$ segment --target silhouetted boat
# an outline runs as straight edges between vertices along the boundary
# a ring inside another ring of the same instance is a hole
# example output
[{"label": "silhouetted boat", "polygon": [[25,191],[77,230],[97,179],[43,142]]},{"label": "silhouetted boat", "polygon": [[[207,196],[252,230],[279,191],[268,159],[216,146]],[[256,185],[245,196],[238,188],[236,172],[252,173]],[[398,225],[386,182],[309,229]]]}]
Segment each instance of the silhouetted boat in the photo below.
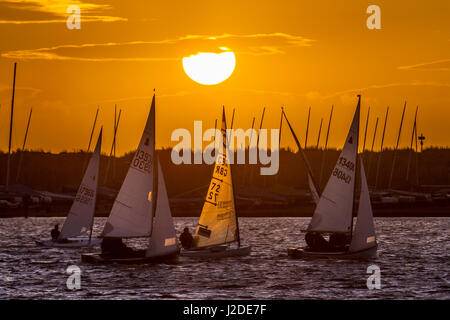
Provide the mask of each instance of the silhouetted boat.
[{"label": "silhouetted boat", "polygon": [[147,249],[137,251],[129,255],[118,255],[105,253],[95,254],[82,254],[82,261],[93,263],[140,263],[164,261],[175,258],[179,252],[163,174],[161,167],[155,153],[155,95],[153,100],[145,128],[137,150],[131,163],[127,174],[114,203],[110,214],[100,237],[107,238],[149,238]]},{"label": "silhouetted boat", "polygon": [[358,144],[360,109],[360,95],[357,107],[345,144],[332,173],[316,207],[314,214],[308,227],[307,232],[323,234],[343,234],[350,237],[350,245],[338,250],[328,249],[317,251],[307,247],[301,249],[293,248],[288,248],[288,255],[294,258],[321,258],[354,259],[372,258],[376,256],[377,247],[370,196],[362,159],[360,157],[361,188],[356,226],[353,231],[353,215],[356,204],[355,197]]},{"label": "silhouetted boat", "polygon": [[[100,244],[101,239],[97,238],[92,238],[92,233],[95,211],[98,183],[100,158],[102,135],[102,131],[100,131],[96,147],[92,155],[77,193],[71,208],[62,228],[57,240],[47,239],[36,240],[37,245],[51,247],[63,247],[67,248],[96,246]],[[79,237],[87,234],[89,232],[89,237]]]},{"label": "silhouetted boat", "polygon": [[[194,245],[192,249],[180,251],[182,256],[201,258],[218,258],[234,256],[244,256],[250,254],[251,250],[251,246],[241,246],[239,229],[232,175],[231,166],[227,161],[228,155],[225,110],[223,110],[221,134],[222,132],[223,144],[222,152],[217,156],[212,177],[194,237]],[[237,247],[230,246],[230,244],[237,242]]]}]

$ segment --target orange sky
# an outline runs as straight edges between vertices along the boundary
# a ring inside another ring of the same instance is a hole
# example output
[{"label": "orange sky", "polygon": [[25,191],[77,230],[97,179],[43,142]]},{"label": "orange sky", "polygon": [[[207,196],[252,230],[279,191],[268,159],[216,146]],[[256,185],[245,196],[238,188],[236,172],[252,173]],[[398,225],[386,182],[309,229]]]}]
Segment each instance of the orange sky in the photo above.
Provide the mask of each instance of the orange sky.
[{"label": "orange sky", "polygon": [[[118,154],[135,149],[143,128],[153,89],[157,92],[157,146],[175,145],[170,140],[171,132],[177,128],[193,129],[193,120],[204,120],[204,127],[213,127],[224,103],[229,113],[236,107],[236,127],[250,128],[253,115],[260,119],[262,107],[266,106],[265,128],[278,128],[281,107],[283,103],[291,122],[303,142],[308,106],[312,106],[310,141],[315,144],[320,117],[327,118],[331,104],[335,105],[334,121],[331,128],[329,146],[340,147],[347,132],[356,103],[355,94],[362,93],[362,115],[364,124],[368,105],[372,106],[369,133],[371,138],[376,116],[383,118],[387,104],[391,107],[385,142],[387,146],[394,146],[404,100],[408,101],[401,146],[408,145],[416,104],[419,108],[418,129],[427,137],[426,145],[449,146],[450,93],[450,2],[446,0],[414,1],[307,1],[94,1],[11,0],[0,2],[0,149],[7,149],[13,62],[18,61],[13,147],[18,148],[22,143],[29,107],[34,107],[28,148],[56,151],[86,149],[96,108],[100,105],[99,123],[104,125],[104,153],[111,148],[114,102],[123,110],[118,136]],[[215,86],[205,86],[192,81],[183,71],[182,58],[198,52],[219,52],[224,45],[236,53],[236,69],[229,79]],[[67,30],[65,9],[71,4],[78,4],[82,7],[81,30]],[[375,3],[381,7],[381,30],[368,30],[366,26],[366,7]],[[284,131],[282,145],[295,146],[292,138]]]}]

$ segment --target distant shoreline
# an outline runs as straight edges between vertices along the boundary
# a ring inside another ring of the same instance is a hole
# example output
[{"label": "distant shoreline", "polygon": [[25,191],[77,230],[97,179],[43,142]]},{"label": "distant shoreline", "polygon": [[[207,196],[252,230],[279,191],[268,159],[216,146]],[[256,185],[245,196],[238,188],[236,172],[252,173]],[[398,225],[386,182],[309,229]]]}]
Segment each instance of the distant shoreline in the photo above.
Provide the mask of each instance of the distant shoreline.
[{"label": "distant shoreline", "polygon": [[[443,204],[430,206],[406,205],[393,207],[389,206],[374,208],[373,213],[375,217],[450,217],[450,204]],[[289,208],[245,209],[239,210],[239,217],[263,217],[267,218],[280,217],[311,217],[315,207],[311,205],[309,206],[296,206]],[[63,210],[48,212],[37,210],[30,209],[28,217],[66,217],[69,209]],[[172,217],[199,217],[202,208],[197,208],[181,209],[177,208],[172,210]],[[0,218],[11,218],[24,216],[22,208],[1,213]],[[109,210],[96,211],[95,217],[107,217],[109,214]]]}]

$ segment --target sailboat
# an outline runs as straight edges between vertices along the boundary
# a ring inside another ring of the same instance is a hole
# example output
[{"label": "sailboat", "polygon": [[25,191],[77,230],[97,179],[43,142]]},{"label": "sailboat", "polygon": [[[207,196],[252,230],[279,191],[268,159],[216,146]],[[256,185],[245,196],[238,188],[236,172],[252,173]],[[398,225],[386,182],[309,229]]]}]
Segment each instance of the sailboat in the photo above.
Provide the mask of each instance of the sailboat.
[{"label": "sailboat", "polygon": [[[250,254],[251,250],[251,246],[241,246],[238,218],[236,207],[231,166],[227,161],[229,155],[228,150],[225,110],[223,109],[221,132],[223,146],[216,159],[213,173],[199,220],[194,237],[194,246],[188,250],[181,250],[181,256],[201,258],[217,258],[235,256],[244,256]],[[230,245],[237,242],[237,248]]]},{"label": "sailboat", "polygon": [[148,247],[130,256],[118,256],[102,253],[82,254],[82,261],[94,263],[140,263],[153,262],[175,258],[179,251],[163,174],[162,170],[155,152],[155,96],[154,94],[151,107],[143,134],[126,176],[114,203],[101,235],[102,238],[148,238]]},{"label": "sailboat", "polygon": [[[88,165],[71,208],[56,241],[49,239],[36,240],[36,243],[41,246],[74,248],[79,247],[91,247],[101,244],[101,239],[97,238],[92,238],[92,233],[93,227],[99,176],[99,169],[102,135],[101,129],[98,139],[97,144]],[[90,236],[86,237],[87,234]],[[80,237],[84,235],[85,237]]]},{"label": "sailboat", "polygon": [[[345,144],[324,190],[320,197],[314,213],[306,232],[313,234],[336,234],[345,235],[348,240],[345,246],[337,250],[331,248],[319,251],[311,249],[309,246],[305,248],[288,248],[288,255],[294,258],[314,258],[363,259],[375,257],[378,245],[376,240],[372,209],[369,194],[369,190],[365,174],[362,157],[357,167],[357,159],[361,97],[358,94],[358,103],[350,129]],[[353,231],[353,218],[356,205],[355,195],[357,171],[358,166],[360,168],[361,188],[355,227]]]}]

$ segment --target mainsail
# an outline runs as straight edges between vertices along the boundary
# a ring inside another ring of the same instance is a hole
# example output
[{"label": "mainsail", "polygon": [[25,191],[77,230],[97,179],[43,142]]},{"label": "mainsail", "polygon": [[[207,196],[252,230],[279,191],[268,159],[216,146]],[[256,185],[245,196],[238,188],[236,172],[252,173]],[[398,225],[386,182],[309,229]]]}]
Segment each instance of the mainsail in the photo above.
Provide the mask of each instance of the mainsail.
[{"label": "mainsail", "polygon": [[350,251],[357,251],[362,250],[376,246],[376,240],[372,209],[370,199],[369,190],[365,174],[362,158],[360,158],[361,186],[361,190],[359,202],[357,219],[350,247]]},{"label": "mainsail", "polygon": [[101,129],[98,139],[97,144],[88,165],[72,206],[62,228],[59,239],[66,239],[70,237],[75,237],[87,234],[92,228],[95,210],[98,181],[102,135],[102,131]]},{"label": "mainsail", "polygon": [[194,238],[196,247],[204,247],[232,242],[238,240],[239,235],[232,183],[231,167],[227,160],[228,155],[225,111],[223,111],[221,132],[222,136],[223,147],[220,151],[216,159],[213,175],[211,180]]},{"label": "mainsail", "polygon": [[155,96],[153,96],[152,103],[147,122],[138,147],[117,197],[114,203],[110,214],[102,233],[102,237],[118,237],[122,238],[143,237],[150,236],[152,228],[153,202],[152,194],[154,190],[154,170],[155,128]]},{"label": "mainsail", "polygon": [[325,188],[316,207],[313,217],[308,227],[308,231],[327,232],[351,232],[353,210],[356,168],[356,163],[358,147],[359,122],[360,116],[360,96],[350,129],[344,146]]},{"label": "mainsail", "polygon": [[178,249],[175,231],[165,184],[163,173],[158,160],[158,186],[156,207],[154,220],[153,221],[153,231],[149,243],[149,247],[146,253],[146,257],[158,256],[161,255],[168,254]]}]

